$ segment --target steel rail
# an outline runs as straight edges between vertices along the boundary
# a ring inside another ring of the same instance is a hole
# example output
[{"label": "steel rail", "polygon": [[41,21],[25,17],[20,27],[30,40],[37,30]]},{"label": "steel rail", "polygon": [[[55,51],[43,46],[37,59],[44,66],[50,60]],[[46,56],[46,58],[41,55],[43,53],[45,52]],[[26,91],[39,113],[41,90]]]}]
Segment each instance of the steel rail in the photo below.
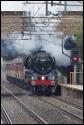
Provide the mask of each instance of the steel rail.
[{"label": "steel rail", "polygon": [[79,121],[79,122],[83,122],[83,119],[78,117],[78,116],[75,115],[63,109],[56,105],[51,103],[46,100],[41,98],[42,97],[37,97],[41,100],[42,100],[47,103],[57,108],[63,112],[63,113],[72,118]]},{"label": "steel rail", "polygon": [[81,122],[84,120],[81,118],[80,118],[72,113],[70,113],[70,112],[63,109],[56,105],[51,103],[52,102],[49,102],[46,100],[40,97],[36,96],[34,96],[41,100],[51,105],[52,106],[56,107],[57,108],[63,112],[63,113],[72,118]]},{"label": "steel rail", "polygon": [[1,105],[1,109],[4,116],[8,124],[13,124],[6,111],[2,104]]},{"label": "steel rail", "polygon": [[71,101],[66,100],[60,97],[53,96],[53,98],[62,102],[66,104],[68,104],[72,106],[81,110],[83,110],[83,107],[80,106],[76,104],[71,102]]},{"label": "steel rail", "polygon": [[32,117],[33,115],[33,119],[34,118],[39,122],[42,124],[48,124],[45,120],[38,115],[32,110],[27,106],[19,99],[12,93],[10,93],[12,92],[8,90],[5,86],[1,85],[4,89],[12,95],[16,100],[27,112],[31,114]]}]

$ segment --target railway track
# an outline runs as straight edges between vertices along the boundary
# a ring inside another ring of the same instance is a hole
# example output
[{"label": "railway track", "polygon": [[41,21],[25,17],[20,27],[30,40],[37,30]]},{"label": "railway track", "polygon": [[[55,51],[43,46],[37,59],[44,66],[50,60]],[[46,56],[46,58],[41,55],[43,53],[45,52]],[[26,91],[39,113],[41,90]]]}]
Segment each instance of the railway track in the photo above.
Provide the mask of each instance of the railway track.
[{"label": "railway track", "polygon": [[83,110],[83,106],[82,108],[81,106],[70,101],[63,98],[64,97],[59,97],[53,96],[53,98],[62,102],[70,105],[81,110]]},{"label": "railway track", "polygon": [[9,95],[13,95],[12,96],[20,105],[24,110],[34,118],[37,122],[37,123],[42,124],[49,124],[47,122],[38,115],[32,110],[27,106],[20,100],[12,93],[5,87],[2,85],[1,86],[9,93],[11,94]]},{"label": "railway track", "polygon": [[[35,96],[35,97],[44,102],[47,103],[47,104],[52,106],[63,112],[66,116],[68,116],[73,119],[79,122],[80,123],[81,122],[82,124],[83,120],[81,117],[76,116],[76,112],[75,114],[71,113],[67,110],[66,112],[66,110],[61,108],[62,107],[55,105],[57,104],[53,104],[53,102],[48,102],[48,98],[45,99],[42,97]],[[25,91],[25,94],[28,95],[28,93],[29,92]],[[63,101],[59,100],[59,102],[66,103]],[[54,98],[55,101],[55,98],[53,97],[50,98]],[[70,102],[69,105],[71,105]],[[56,100],[57,100],[57,99],[56,98]],[[22,101],[23,101],[23,100],[22,99]],[[67,104],[68,106],[68,103]],[[73,105],[72,104],[72,106],[73,106]],[[77,107],[76,106],[76,108],[77,108]],[[47,123],[47,122],[46,121],[46,123]]]},{"label": "railway track", "polygon": [[6,124],[13,124],[10,118],[2,104],[1,105],[1,112],[4,118],[4,122],[1,123],[4,124],[2,123]]},{"label": "railway track", "polygon": [[47,103],[59,109],[66,115],[80,122],[83,122],[83,120],[84,119],[80,118],[72,113],[70,113],[70,112],[63,109],[56,105],[51,102],[50,102],[45,99],[41,97],[37,97],[41,100],[42,100]]}]

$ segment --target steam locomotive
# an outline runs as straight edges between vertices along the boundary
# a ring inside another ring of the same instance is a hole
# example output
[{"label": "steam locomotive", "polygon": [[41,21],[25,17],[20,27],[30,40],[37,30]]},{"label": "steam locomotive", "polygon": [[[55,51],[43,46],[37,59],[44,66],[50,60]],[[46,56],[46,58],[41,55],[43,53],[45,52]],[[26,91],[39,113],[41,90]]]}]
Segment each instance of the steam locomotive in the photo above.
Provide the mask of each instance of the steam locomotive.
[{"label": "steam locomotive", "polygon": [[7,80],[15,84],[19,84],[22,87],[30,88],[34,94],[43,93],[51,93],[60,94],[59,87],[57,83],[57,78],[56,63],[55,58],[50,55],[51,54],[44,52],[46,51],[38,51],[36,52],[35,52],[28,56],[24,59],[20,57],[15,59],[11,61],[6,64],[6,72]]}]

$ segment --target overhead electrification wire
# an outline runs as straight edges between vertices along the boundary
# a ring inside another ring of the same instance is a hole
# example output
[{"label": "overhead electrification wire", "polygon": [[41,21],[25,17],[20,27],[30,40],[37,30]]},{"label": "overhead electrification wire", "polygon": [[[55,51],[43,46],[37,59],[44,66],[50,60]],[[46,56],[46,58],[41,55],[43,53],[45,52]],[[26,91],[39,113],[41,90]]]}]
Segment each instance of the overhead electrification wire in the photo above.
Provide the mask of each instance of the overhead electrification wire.
[{"label": "overhead electrification wire", "polygon": [[[37,14],[44,4],[45,3],[42,3],[43,5],[41,5],[38,9],[34,15],[33,13],[33,17],[35,17]],[[46,27],[43,28],[37,27],[38,28],[41,30],[42,30],[50,34],[52,34],[48,31],[43,29]],[[34,19],[34,20],[35,20],[36,19]]]},{"label": "overhead electrification wire", "polygon": [[38,9],[34,15],[32,16],[35,17],[36,15],[42,7],[44,4],[42,4]]}]

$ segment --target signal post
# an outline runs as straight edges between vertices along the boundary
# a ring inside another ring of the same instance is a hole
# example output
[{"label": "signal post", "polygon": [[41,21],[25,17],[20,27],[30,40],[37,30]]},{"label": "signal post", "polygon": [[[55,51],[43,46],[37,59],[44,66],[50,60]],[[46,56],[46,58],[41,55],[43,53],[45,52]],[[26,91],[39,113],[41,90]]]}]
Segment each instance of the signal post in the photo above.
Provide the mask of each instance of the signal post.
[{"label": "signal post", "polygon": [[77,65],[74,65],[74,84],[76,84],[77,74],[76,76],[77,69]]}]

